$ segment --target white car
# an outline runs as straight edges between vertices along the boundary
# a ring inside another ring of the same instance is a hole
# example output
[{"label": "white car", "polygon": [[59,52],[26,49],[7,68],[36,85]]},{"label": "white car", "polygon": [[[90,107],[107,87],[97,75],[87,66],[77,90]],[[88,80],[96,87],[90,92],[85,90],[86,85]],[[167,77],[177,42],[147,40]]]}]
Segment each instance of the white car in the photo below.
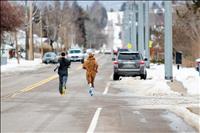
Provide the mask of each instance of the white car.
[{"label": "white car", "polygon": [[110,49],[105,49],[104,54],[111,54],[112,52],[112,50]]},{"label": "white car", "polygon": [[84,61],[84,54],[82,49],[76,48],[71,48],[73,49],[69,49],[68,54],[68,58],[69,56],[70,61],[80,61],[82,64]]}]

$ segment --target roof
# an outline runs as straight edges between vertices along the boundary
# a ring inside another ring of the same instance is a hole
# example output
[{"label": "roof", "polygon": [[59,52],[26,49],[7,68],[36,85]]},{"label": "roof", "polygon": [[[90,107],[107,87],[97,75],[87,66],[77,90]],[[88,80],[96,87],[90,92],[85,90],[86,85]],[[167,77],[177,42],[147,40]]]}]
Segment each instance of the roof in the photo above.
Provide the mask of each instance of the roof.
[{"label": "roof", "polygon": [[129,54],[134,53],[141,53],[137,51],[123,51],[118,53],[131,53]]}]

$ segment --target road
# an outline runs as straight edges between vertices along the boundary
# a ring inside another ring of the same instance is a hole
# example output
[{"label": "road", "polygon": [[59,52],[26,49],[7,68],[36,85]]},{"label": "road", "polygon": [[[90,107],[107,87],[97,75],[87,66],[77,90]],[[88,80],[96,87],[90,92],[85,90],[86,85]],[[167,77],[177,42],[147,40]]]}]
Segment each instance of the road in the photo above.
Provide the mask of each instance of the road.
[{"label": "road", "polygon": [[95,89],[95,96],[91,97],[88,93],[85,77],[85,71],[81,69],[81,63],[73,63],[69,71],[69,77],[67,85],[68,93],[64,96],[60,96],[58,89],[58,80],[55,75],[57,74],[53,70],[54,66],[49,64],[46,68],[42,68],[36,71],[31,72],[2,74],[1,79],[1,132],[4,133],[17,132],[21,133],[26,132],[32,132],[39,133],[37,132],[76,133],[101,133],[105,132],[110,133],[143,133],[150,132],[155,133],[188,132],[197,132],[196,130],[187,124],[179,117],[167,110],[163,109],[154,109],[140,108],[139,104],[141,100],[148,100],[152,98],[145,97],[127,96],[121,95],[121,90],[112,87],[113,82],[111,77],[112,73],[112,63],[110,55],[98,55],[97,57],[100,68],[96,78]]}]

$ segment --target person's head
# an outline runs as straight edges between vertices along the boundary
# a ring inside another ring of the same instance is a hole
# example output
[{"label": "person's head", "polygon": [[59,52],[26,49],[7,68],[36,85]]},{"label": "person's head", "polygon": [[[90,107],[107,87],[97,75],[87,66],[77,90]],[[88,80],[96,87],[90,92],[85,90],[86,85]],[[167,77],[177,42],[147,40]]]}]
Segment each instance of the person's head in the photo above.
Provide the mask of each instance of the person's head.
[{"label": "person's head", "polygon": [[61,52],[61,57],[65,57],[66,53],[65,55],[65,52]]}]

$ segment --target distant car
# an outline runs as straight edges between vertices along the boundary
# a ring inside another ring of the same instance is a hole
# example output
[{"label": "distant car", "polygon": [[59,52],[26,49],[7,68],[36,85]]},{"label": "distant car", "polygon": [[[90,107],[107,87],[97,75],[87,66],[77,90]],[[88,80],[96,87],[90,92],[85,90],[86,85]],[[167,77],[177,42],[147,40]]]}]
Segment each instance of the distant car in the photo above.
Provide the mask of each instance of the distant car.
[{"label": "distant car", "polygon": [[112,52],[112,50],[110,49],[105,49],[104,54],[111,54]]},{"label": "distant car", "polygon": [[53,52],[48,52],[46,53],[45,53],[42,59],[42,62],[47,64],[50,63],[57,63],[58,62],[58,58],[56,54]]},{"label": "distant car", "polygon": [[74,49],[69,49],[68,54],[68,58],[69,56],[70,61],[80,61],[82,64],[84,61],[84,53],[82,49],[76,48],[72,48]]},{"label": "distant car", "polygon": [[113,62],[114,66],[114,69],[113,80],[119,80],[120,75],[121,76],[125,77],[132,76],[132,77],[139,76],[142,78],[140,79],[146,79],[147,75],[146,67],[145,65],[145,61],[144,61],[142,56],[141,53],[137,52],[133,52],[127,51],[125,52],[118,52],[118,54],[115,61]]},{"label": "distant car", "polygon": [[200,58],[196,59],[196,70],[199,71],[200,71],[199,68],[200,62]]}]

